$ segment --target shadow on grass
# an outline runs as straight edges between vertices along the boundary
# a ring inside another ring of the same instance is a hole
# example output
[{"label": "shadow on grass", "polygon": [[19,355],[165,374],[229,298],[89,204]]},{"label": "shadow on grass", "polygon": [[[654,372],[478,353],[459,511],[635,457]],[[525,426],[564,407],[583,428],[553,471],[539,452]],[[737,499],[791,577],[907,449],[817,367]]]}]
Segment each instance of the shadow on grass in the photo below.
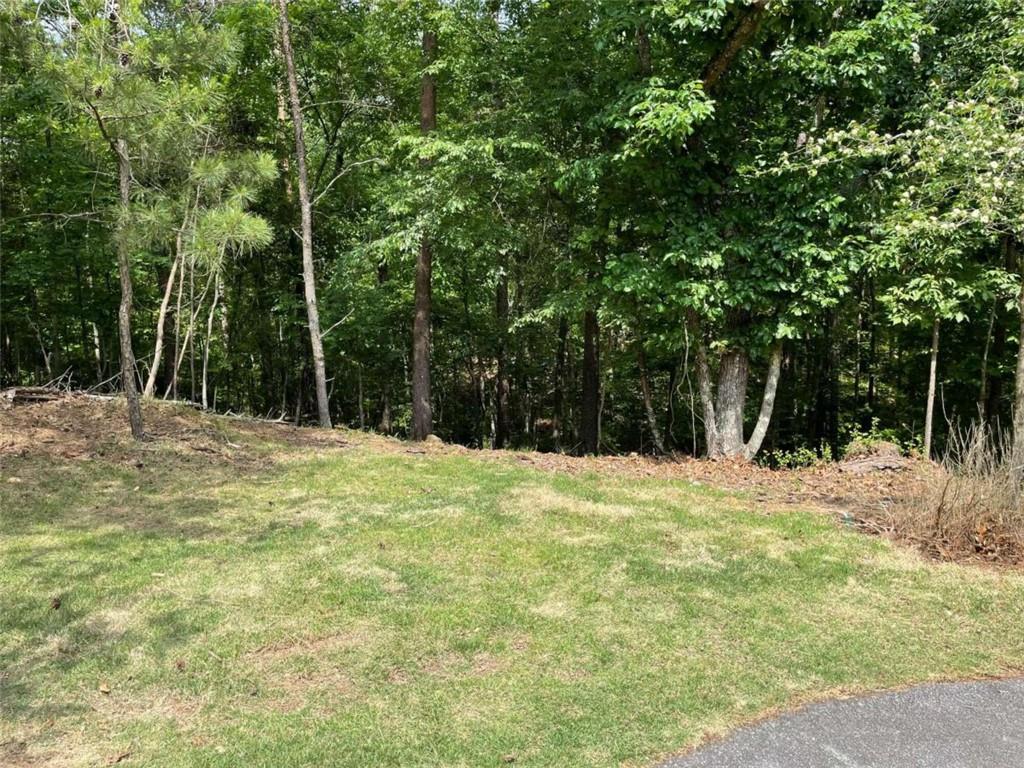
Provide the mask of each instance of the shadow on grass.
[{"label": "shadow on grass", "polygon": [[5,585],[0,592],[0,707],[6,720],[45,722],[87,713],[89,707],[80,696],[69,700],[53,694],[74,679],[96,691],[100,680],[126,676],[133,649],[144,647],[151,657],[165,657],[217,623],[216,609],[197,602],[153,608],[153,592],[164,572],[201,553],[243,547],[260,537],[267,521],[239,535],[239,521],[225,518],[225,504],[217,499],[218,488],[239,481],[239,467],[213,462],[152,461],[159,469],[100,459],[58,462],[46,456],[6,457],[3,477],[18,480],[0,485],[0,570]]}]

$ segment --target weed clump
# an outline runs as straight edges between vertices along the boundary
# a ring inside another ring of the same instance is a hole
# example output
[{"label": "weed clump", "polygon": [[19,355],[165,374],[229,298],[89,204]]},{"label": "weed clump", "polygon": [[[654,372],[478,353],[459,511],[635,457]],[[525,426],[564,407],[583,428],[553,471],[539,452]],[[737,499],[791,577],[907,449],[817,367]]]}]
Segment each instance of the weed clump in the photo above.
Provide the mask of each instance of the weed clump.
[{"label": "weed clump", "polygon": [[973,425],[967,429],[952,431],[945,456],[928,479],[902,498],[892,507],[893,525],[897,532],[916,538],[936,554],[945,557],[956,557],[972,553],[992,560],[1024,562],[1024,450],[1020,441],[1014,442],[1010,433],[993,434],[986,426]]}]

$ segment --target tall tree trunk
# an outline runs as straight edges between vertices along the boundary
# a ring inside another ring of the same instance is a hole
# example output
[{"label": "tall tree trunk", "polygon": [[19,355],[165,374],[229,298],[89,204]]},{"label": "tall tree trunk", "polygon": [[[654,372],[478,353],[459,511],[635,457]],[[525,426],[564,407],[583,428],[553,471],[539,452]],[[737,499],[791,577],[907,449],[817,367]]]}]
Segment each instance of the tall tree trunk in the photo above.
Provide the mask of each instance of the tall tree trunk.
[{"label": "tall tree trunk", "polygon": [[[145,438],[138,387],[136,380],[136,367],[131,334],[131,315],[133,300],[130,245],[125,238],[118,238],[117,253],[121,297],[118,315],[118,322],[122,384],[126,395],[130,428],[134,439],[141,440]],[[130,205],[132,177],[127,142],[124,138],[111,136],[101,113],[94,105],[88,105],[96,120],[98,128],[111,149],[117,162],[119,186],[119,200],[125,213]],[[127,35],[116,6],[111,13],[113,42],[118,48]],[[125,69],[130,63],[130,57],[122,54],[119,58],[120,68]]]},{"label": "tall tree trunk", "polygon": [[983,349],[980,376],[979,396],[977,405],[979,420],[982,425],[986,425],[988,418],[987,408],[988,404],[989,375],[988,364],[995,322],[998,299],[994,299],[990,309]]},{"label": "tall tree trunk", "polygon": [[749,373],[749,355],[745,349],[731,349],[720,357],[718,381],[715,406],[717,419],[716,427],[719,438],[719,453],[725,456],[739,456],[745,453],[743,422]]},{"label": "tall tree trunk", "polygon": [[759,415],[753,431],[745,446],[744,453],[747,459],[753,459],[759,451],[766,435],[771,422],[779,381],[781,376],[782,358],[782,343],[780,339],[772,348]]},{"label": "tall tree trunk", "polygon": [[[416,265],[414,292],[412,399],[412,439],[425,440],[433,431],[430,360],[431,354],[430,327],[431,323],[432,246],[428,233],[423,233]],[[420,123],[421,133],[428,136],[436,127],[436,81],[429,69],[425,69],[421,82]],[[425,67],[429,67],[434,59],[437,43],[436,34],[431,31],[424,31],[422,37],[422,54]]]},{"label": "tall tree trunk", "polygon": [[641,391],[644,406],[649,427],[651,431],[653,443],[658,454],[664,455],[666,452],[654,407],[647,362],[642,336],[638,333],[636,339],[636,352]]},{"label": "tall tree trunk", "polygon": [[214,293],[207,320],[206,336],[203,350],[202,373],[202,388],[201,392],[203,409],[208,409],[208,367],[214,317],[220,295],[220,275],[214,277]]},{"label": "tall tree trunk", "polygon": [[1019,244],[1014,240],[1009,245],[1011,252],[1008,258],[1017,257],[1019,274],[1021,282],[1018,298],[1018,305],[1020,326],[1018,337],[1018,346],[1015,385],[1014,416],[1013,422],[1014,428],[1014,459],[1017,463],[1017,469],[1018,479],[1024,477],[1024,253],[1019,251]]},{"label": "tall tree trunk", "polygon": [[555,451],[559,453],[563,451],[563,431],[565,422],[564,394],[569,325],[566,317],[562,316],[559,320],[558,339],[558,345],[556,355],[553,403],[552,435]]},{"label": "tall tree trunk", "polygon": [[738,22],[726,40],[723,46],[706,66],[702,75],[703,86],[705,93],[711,94],[716,88],[719,82],[741,50],[751,41],[757,32],[763,19],[769,0],[755,0],[745,7]]},{"label": "tall tree trunk", "polygon": [[688,330],[694,338],[696,371],[704,421],[707,456],[711,458],[736,457],[751,459],[759,452],[770,426],[781,374],[782,358],[782,342],[778,341],[772,346],[758,418],[749,440],[744,440],[744,416],[749,375],[749,352],[745,349],[733,349],[723,354],[719,361],[717,392],[713,382],[700,320],[693,312],[688,317]]},{"label": "tall tree trunk", "polygon": [[711,458],[719,456],[722,452],[717,427],[717,418],[711,372],[702,325],[696,313],[689,312],[687,319],[690,334],[693,336],[695,351],[695,368],[698,381],[698,389],[702,407],[706,448],[706,455]]},{"label": "tall tree trunk", "polygon": [[506,355],[509,320],[509,298],[507,273],[503,269],[499,276],[496,292],[496,311],[498,330],[498,337],[496,375],[495,431],[494,448],[505,448],[509,439],[510,427],[509,400],[509,386]]},{"label": "tall tree trunk", "polygon": [[[141,441],[145,436],[142,419],[140,399],[136,380],[135,363],[131,333],[131,316],[133,297],[129,244],[125,238],[119,238],[117,250],[121,297],[118,316],[120,342],[121,376],[127,401],[129,421],[133,438]],[[130,204],[131,172],[126,140],[117,138],[116,147],[118,166],[120,203],[126,210]]]},{"label": "tall tree trunk", "polygon": [[923,447],[925,458],[930,460],[932,447],[934,406],[936,392],[940,329],[940,321],[937,317],[933,322],[930,358],[929,377],[924,432],[924,442]]},{"label": "tall tree trunk", "polygon": [[195,333],[194,328],[196,320],[202,304],[202,299],[198,304],[195,300],[195,287],[194,280],[195,272],[194,269],[189,272],[189,304],[190,324],[189,333],[187,339],[187,347],[189,359],[190,393],[190,401],[195,404],[196,396],[195,353],[194,354],[195,338]]},{"label": "tall tree trunk", "polygon": [[357,364],[357,384],[358,412],[360,431],[365,430],[364,392],[363,383],[363,368],[361,364]]},{"label": "tall tree trunk", "polygon": [[667,384],[666,397],[665,422],[666,425],[664,437],[666,449],[671,452],[675,447],[674,431],[675,417],[675,402],[679,371],[679,366],[677,362],[671,368]]},{"label": "tall tree trunk", "polygon": [[91,322],[93,350],[93,354],[97,375],[97,383],[104,381],[102,354],[102,346],[99,334],[98,326],[95,322]]},{"label": "tall tree trunk", "polygon": [[331,422],[326,381],[326,374],[317,300],[312,247],[312,216],[304,137],[304,125],[290,34],[287,6],[287,0],[277,0],[279,15],[281,46],[287,76],[288,92],[295,138],[295,147],[301,217],[303,279],[311,346],[319,423],[322,428],[331,428]]},{"label": "tall tree trunk", "polygon": [[599,329],[597,313],[595,309],[587,309],[584,314],[584,343],[583,356],[581,417],[580,436],[584,454],[595,454],[599,451],[600,434],[600,373],[599,350]]},{"label": "tall tree trunk", "polygon": [[876,319],[876,302],[874,282],[873,278],[869,278],[870,308],[869,318],[870,326],[869,356],[868,369],[867,408],[868,412],[867,422],[861,425],[865,429],[870,427],[870,420],[875,411],[877,355],[878,329]]},{"label": "tall tree trunk", "polygon": [[[188,317],[188,324],[179,354],[174,365],[174,373],[169,390],[178,379],[178,372],[184,359],[186,353],[192,351],[194,340],[194,334],[195,324],[210,286],[213,275],[211,274],[208,278],[205,286],[197,301],[191,299],[190,303],[194,306],[194,310],[189,312]],[[189,269],[190,277],[190,281],[194,276],[194,265]],[[191,400],[195,400],[194,392]]]},{"label": "tall tree trunk", "polygon": [[640,74],[645,77],[651,76],[653,66],[652,59],[650,39],[645,24],[641,23],[637,27],[636,32],[637,54]]},{"label": "tall tree trunk", "polygon": [[159,310],[156,331],[156,338],[152,366],[144,390],[144,397],[149,398],[153,397],[157,376],[162,358],[164,335],[164,328],[169,305],[179,264],[181,260],[182,248],[182,236],[180,231],[176,237],[176,251],[175,256]]},{"label": "tall tree trunk", "polygon": [[[188,265],[183,261],[179,274],[179,280],[176,303],[174,330],[174,355],[171,381],[168,389],[171,393],[172,400],[178,400],[178,382],[181,348],[180,338],[181,326],[181,313],[184,288],[184,276]],[[164,400],[168,397],[165,391]]]},{"label": "tall tree trunk", "polygon": [[827,352],[828,362],[828,409],[826,415],[826,428],[825,433],[831,455],[834,459],[838,458],[840,448],[839,443],[840,400],[840,364],[841,352],[838,334],[838,313],[834,311],[829,311],[830,320]]},{"label": "tall tree trunk", "polygon": [[1016,371],[1016,384],[1014,408],[1014,426],[1017,444],[1022,449],[1019,455],[1024,457],[1024,270],[1022,270],[1022,284],[1018,299],[1018,306],[1020,317],[1020,328],[1018,336],[1018,347]]}]

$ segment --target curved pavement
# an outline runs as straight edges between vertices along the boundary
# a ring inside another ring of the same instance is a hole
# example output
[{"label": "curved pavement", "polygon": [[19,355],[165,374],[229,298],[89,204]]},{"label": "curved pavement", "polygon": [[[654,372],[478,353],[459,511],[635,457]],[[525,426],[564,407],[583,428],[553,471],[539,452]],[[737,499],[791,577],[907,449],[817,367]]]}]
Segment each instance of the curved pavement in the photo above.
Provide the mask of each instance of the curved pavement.
[{"label": "curved pavement", "polygon": [[1024,678],[1011,680],[926,684],[901,691],[817,703],[773,719],[740,728],[721,741],[661,763],[658,768],[1024,768]]}]

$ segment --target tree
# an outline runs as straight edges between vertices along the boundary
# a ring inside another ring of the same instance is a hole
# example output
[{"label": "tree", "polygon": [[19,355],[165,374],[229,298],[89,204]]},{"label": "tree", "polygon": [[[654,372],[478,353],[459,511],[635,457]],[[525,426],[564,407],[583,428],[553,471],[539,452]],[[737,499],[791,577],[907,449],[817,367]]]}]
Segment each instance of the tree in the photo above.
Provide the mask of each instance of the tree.
[{"label": "tree", "polygon": [[327,388],[323,346],[316,292],[315,268],[313,258],[312,208],[309,180],[306,163],[306,148],[304,134],[304,122],[292,47],[287,0],[277,0],[280,30],[281,51],[288,88],[288,98],[294,133],[296,165],[301,216],[302,268],[304,290],[312,357],[318,416],[320,426],[328,429],[332,427]]},{"label": "tree", "polygon": [[[431,302],[433,249],[429,232],[422,232],[420,241],[415,273],[414,302],[412,384],[412,426],[411,435],[414,440],[425,440],[433,431],[430,372],[431,356]],[[436,33],[428,29],[422,32],[423,72],[422,77],[420,107],[420,129],[423,136],[428,136],[436,129],[437,115],[435,78],[430,69],[435,55],[437,44]]]},{"label": "tree", "polygon": [[[156,18],[147,16],[142,3],[106,3],[102,9],[88,4],[57,13],[41,8],[40,23],[48,30],[37,38],[51,83],[58,88],[65,105],[92,122],[93,132],[86,144],[104,146],[116,170],[117,194],[111,222],[114,232],[120,293],[118,320],[121,385],[125,392],[132,435],[139,440],[144,436],[132,332],[135,255],[149,235],[134,201],[159,184],[159,178],[175,158],[173,142],[187,140],[194,131],[196,113],[203,109],[204,97],[201,91],[192,87],[195,80],[206,77],[224,63],[224,56],[215,52],[218,46],[224,51],[230,48],[222,31],[204,29],[198,12]],[[168,71],[175,60],[180,61],[178,71]],[[200,51],[210,53],[208,58],[193,55]]]}]

